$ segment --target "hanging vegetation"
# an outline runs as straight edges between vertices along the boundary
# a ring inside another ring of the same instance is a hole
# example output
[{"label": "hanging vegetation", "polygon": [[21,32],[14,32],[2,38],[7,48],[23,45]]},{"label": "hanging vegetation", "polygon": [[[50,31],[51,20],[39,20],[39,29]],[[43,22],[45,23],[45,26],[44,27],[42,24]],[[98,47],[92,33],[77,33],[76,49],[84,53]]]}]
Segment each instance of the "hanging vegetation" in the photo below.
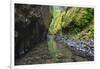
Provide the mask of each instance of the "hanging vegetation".
[{"label": "hanging vegetation", "polygon": [[[74,7],[65,7],[67,8],[59,7],[53,7],[51,11],[52,14],[51,15],[53,16],[52,20],[50,24],[49,30],[49,34],[55,34],[60,30],[64,31],[62,30],[66,31],[61,33],[65,34],[66,37],[66,34],[68,38],[69,37],[68,34],[72,37],[75,37],[70,35],[74,35],[78,34],[79,35],[83,32],[88,34],[89,33],[84,31],[87,31],[87,29],[88,31],[87,26],[88,28],[92,26],[92,28],[89,32],[91,32],[91,33],[95,31],[91,30],[93,29],[93,25],[94,15],[94,9],[92,8],[88,8]],[[93,39],[93,34],[88,35],[89,37],[92,36],[91,39],[92,37]],[[76,37],[81,38],[79,36]]]}]

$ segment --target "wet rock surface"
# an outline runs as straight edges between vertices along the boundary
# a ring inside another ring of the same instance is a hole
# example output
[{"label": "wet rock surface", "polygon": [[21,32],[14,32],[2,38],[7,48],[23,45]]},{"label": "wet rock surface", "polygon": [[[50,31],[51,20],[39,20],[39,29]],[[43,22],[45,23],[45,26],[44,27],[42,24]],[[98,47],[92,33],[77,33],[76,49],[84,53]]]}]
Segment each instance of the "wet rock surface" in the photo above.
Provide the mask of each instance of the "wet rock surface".
[{"label": "wet rock surface", "polygon": [[94,41],[95,40],[91,39],[87,41],[78,40],[72,39],[64,39],[64,38],[60,36],[56,36],[55,39],[57,42],[65,45],[71,48],[72,51],[73,49],[74,53],[76,53],[78,55],[85,57],[89,57],[92,61],[94,57]]},{"label": "wet rock surface", "polygon": [[[15,44],[14,48],[15,46],[15,59],[18,58],[23,55],[27,53],[28,51],[39,43],[40,43],[45,40],[46,40],[46,36],[49,24],[49,18],[50,20],[49,15],[49,7],[36,5],[19,4],[18,4],[15,4],[15,12],[14,10],[15,21],[14,28],[15,26],[14,31],[15,31],[14,33],[15,37],[14,38]],[[46,12],[43,12],[44,11]]]}]

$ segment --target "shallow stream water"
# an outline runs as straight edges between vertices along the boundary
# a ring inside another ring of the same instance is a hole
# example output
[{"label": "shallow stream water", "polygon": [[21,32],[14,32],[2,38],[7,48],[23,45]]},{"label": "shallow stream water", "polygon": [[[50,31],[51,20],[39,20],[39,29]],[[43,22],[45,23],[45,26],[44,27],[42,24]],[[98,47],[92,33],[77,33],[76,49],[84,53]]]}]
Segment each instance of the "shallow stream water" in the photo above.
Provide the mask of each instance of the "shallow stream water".
[{"label": "shallow stream water", "polygon": [[56,63],[69,62],[73,62],[84,61],[88,61],[87,58],[85,58],[78,56],[74,54],[73,54],[72,50],[70,50],[67,46],[57,43],[55,40],[51,39],[49,40],[39,44],[34,48],[33,48],[27,53],[23,56],[21,58],[17,59],[16,60],[15,64],[18,65],[24,65],[35,64],[39,64],[52,63]]}]

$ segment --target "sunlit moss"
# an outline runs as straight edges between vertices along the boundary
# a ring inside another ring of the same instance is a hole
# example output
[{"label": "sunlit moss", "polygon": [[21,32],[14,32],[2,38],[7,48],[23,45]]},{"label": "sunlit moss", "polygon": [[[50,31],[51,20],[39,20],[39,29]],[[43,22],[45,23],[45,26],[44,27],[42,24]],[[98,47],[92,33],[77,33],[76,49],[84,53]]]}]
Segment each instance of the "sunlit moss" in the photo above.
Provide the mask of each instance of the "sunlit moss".
[{"label": "sunlit moss", "polygon": [[81,39],[87,39],[94,38],[94,9],[92,8],[84,8],[78,7],[80,8],[76,7],[70,8],[72,7],[68,8],[70,9],[66,8],[62,10],[61,7],[54,7],[52,11],[53,15],[52,13],[53,16],[52,21],[50,24],[49,30],[49,34],[56,34],[57,32],[58,31],[63,28],[65,28],[65,32],[62,32],[64,37],[67,38],[71,38],[69,37],[73,38],[78,39],[76,38]]}]

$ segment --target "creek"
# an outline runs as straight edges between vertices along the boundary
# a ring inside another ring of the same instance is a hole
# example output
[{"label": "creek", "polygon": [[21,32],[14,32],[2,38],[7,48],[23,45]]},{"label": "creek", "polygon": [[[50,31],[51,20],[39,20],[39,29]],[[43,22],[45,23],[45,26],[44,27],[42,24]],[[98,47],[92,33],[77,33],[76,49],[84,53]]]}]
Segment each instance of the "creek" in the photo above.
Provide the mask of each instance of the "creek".
[{"label": "creek", "polygon": [[[89,53],[89,56],[87,56],[88,52],[79,51],[79,48],[77,51],[77,46],[75,47],[69,46],[67,45],[69,44],[64,44],[64,43],[60,41],[62,40],[57,40],[57,37],[56,40],[54,35],[49,35],[46,37],[48,37],[47,41],[45,41],[41,43],[40,43],[36,46],[34,47],[36,48],[33,48],[26,54],[22,57],[18,59],[16,59],[16,63],[14,64],[18,65],[31,64],[37,64],[52,63],[56,63],[71,62],[86,61],[92,61],[94,60],[92,55],[91,57]],[[72,43],[74,42],[70,40],[69,40],[69,43],[73,42]],[[82,49],[83,50],[86,48]],[[75,44],[73,45],[75,46]],[[68,43],[68,40],[67,41]]]}]

